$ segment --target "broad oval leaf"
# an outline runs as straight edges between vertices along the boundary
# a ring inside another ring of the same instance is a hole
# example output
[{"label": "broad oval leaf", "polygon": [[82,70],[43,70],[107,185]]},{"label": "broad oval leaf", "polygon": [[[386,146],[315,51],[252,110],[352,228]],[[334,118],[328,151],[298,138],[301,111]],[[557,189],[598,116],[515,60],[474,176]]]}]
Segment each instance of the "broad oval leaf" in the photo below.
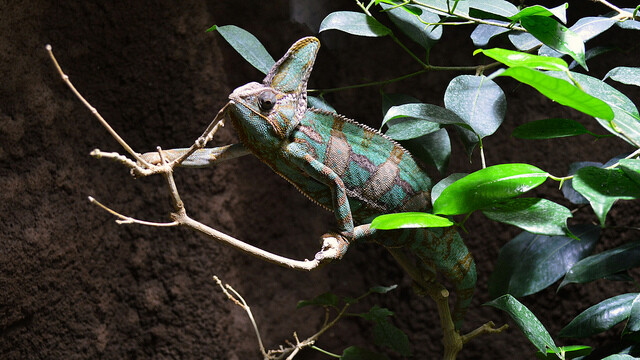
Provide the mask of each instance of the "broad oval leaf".
[{"label": "broad oval leaf", "polygon": [[532,165],[515,163],[491,166],[468,175],[452,184],[445,189],[434,203],[433,214],[450,215],[464,214],[519,195],[543,183],[549,177],[547,173]]},{"label": "broad oval leaf", "polygon": [[577,61],[583,68],[587,69],[585,58],[585,48],[582,38],[566,27],[550,17],[533,15],[535,16],[527,16],[520,19],[521,25],[531,33],[536,38],[549,47],[561,53],[569,55]]},{"label": "broad oval leaf", "polygon": [[517,13],[508,18],[514,22],[520,20],[521,18],[531,16],[542,16],[549,17],[555,15],[550,10],[540,5],[535,5],[526,7],[521,10]]},{"label": "broad oval leaf", "polygon": [[502,310],[508,313],[514,321],[518,327],[535,347],[542,352],[546,352],[548,348],[557,352],[558,349],[550,335],[543,325],[530,310],[511,295],[507,294],[485,304]]},{"label": "broad oval leaf", "polygon": [[449,135],[446,129],[442,128],[436,131],[417,138],[403,141],[402,144],[414,157],[418,158],[428,164],[435,166],[440,173],[442,174],[446,172],[451,154],[451,143]]},{"label": "broad oval leaf", "polygon": [[567,81],[555,78],[545,73],[522,67],[512,67],[499,74],[498,76],[509,76],[517,80],[533,87],[547,97],[563,105],[568,106],[587,114],[596,117],[610,120],[614,118],[614,113],[609,105],[605,102],[577,88]]},{"label": "broad oval leaf", "polygon": [[535,55],[523,52],[497,48],[491,49],[476,49],[473,54],[481,53],[510,67],[519,66],[535,69],[558,71],[568,71],[568,64],[563,60],[558,58],[552,57]]},{"label": "broad oval leaf", "polygon": [[371,227],[375,229],[386,230],[409,228],[440,227],[445,227],[454,226],[453,222],[446,218],[427,213],[417,212],[408,212],[406,213],[400,213],[380,215],[372,220]]},{"label": "broad oval leaf", "polygon": [[444,189],[453,183],[462,178],[468,175],[467,173],[454,173],[441,180],[433,186],[431,193],[431,199],[432,205],[440,195]]},{"label": "broad oval leaf", "polygon": [[610,298],[590,307],[576,317],[566,326],[560,331],[559,336],[564,337],[587,337],[607,330],[619,323],[627,319],[629,316],[632,304],[638,293],[629,293],[620,295]]},{"label": "broad oval leaf", "polygon": [[503,122],[506,110],[506,98],[501,88],[494,82],[488,79],[484,76],[461,75],[451,80],[446,90],[444,97],[445,107],[454,113],[473,129],[474,133],[483,138],[494,133]]},{"label": "broad oval leaf", "polygon": [[522,139],[548,139],[573,136],[589,133],[585,127],[580,123],[572,119],[554,118],[549,118],[530,122],[516,127],[512,133],[512,136]]},{"label": "broad oval leaf", "polygon": [[524,230],[534,234],[547,235],[566,235],[567,231],[567,227],[566,223],[568,218],[572,217],[571,211],[565,207],[546,199],[534,198],[516,198],[492,205],[481,210],[488,219],[516,226]]},{"label": "broad oval leaf", "polygon": [[[487,45],[490,39],[498,35],[509,31],[509,29],[504,27],[483,24],[479,24],[473,31],[470,36],[473,42],[474,46],[479,47],[483,47]],[[509,24],[506,22],[500,22],[496,21],[497,23],[504,24]]]},{"label": "broad oval leaf", "polygon": [[603,79],[611,78],[611,79],[621,83],[631,85],[640,86],[640,67],[616,67],[608,72]]},{"label": "broad oval leaf", "polygon": [[440,129],[440,125],[437,123],[422,119],[408,117],[410,118],[401,118],[392,120],[387,122],[388,130],[384,133],[391,138],[397,140],[403,140],[414,139],[434,132]]},{"label": "broad oval leaf", "polygon": [[271,68],[275,63],[275,61],[256,37],[247,31],[234,25],[219,26],[215,25],[207,30],[207,32],[216,31],[248,62],[262,73],[267,74]]},{"label": "broad oval leaf", "polygon": [[592,252],[600,235],[600,227],[588,224],[569,227],[571,231],[581,240],[574,239],[566,236],[553,236],[537,235],[527,232],[523,232],[504,245],[500,251],[495,268],[489,279],[488,286],[489,293],[492,298],[508,293],[516,297],[521,297],[536,293],[548,287],[564,276],[567,271],[577,262]]},{"label": "broad oval leaf", "polygon": [[585,283],[606,277],[623,271],[632,268],[640,266],[640,242],[631,242],[616,248],[605,251],[588,257],[583,259],[574,265],[567,273],[560,286],[561,287],[570,283]]},{"label": "broad oval leaf", "polygon": [[637,184],[640,185],[640,159],[621,159],[619,162],[621,168],[625,174]]},{"label": "broad oval leaf", "polygon": [[508,18],[518,13],[518,8],[514,5],[507,1],[503,0],[470,0],[469,6],[470,8],[480,10],[487,13],[497,15],[504,18]]},{"label": "broad oval leaf", "polygon": [[[430,49],[442,36],[443,27],[434,25],[426,25],[440,22],[440,17],[433,13],[415,7],[409,6],[399,7],[384,3],[379,4],[387,13],[392,22],[405,34],[414,41],[426,49]],[[413,12],[407,9],[415,10]]]},{"label": "broad oval leaf", "polygon": [[640,332],[640,294],[633,300],[631,308],[629,318],[622,333],[623,335]]},{"label": "broad oval leaf", "polygon": [[519,50],[523,51],[527,51],[533,49],[533,48],[542,44],[541,42],[528,32],[512,32],[507,35],[512,44]]},{"label": "broad oval leaf", "polygon": [[598,217],[602,226],[604,226],[606,216],[611,207],[616,200],[631,200],[640,198],[640,186],[624,174],[623,170],[619,169],[605,169],[593,167],[586,167],[579,170],[575,175],[572,182],[573,188],[588,200],[592,208]]},{"label": "broad oval leaf", "polygon": [[466,125],[465,121],[452,111],[433,104],[419,103],[406,103],[404,104],[395,106],[391,106],[385,114],[382,124],[386,123],[390,120],[405,117],[421,119],[441,124],[454,124],[464,126]]},{"label": "broad oval leaf", "polygon": [[[612,27],[616,20],[608,17],[587,17],[579,19],[574,25],[572,25],[569,29],[579,36],[584,42],[586,42],[596,36]],[[539,55],[561,57],[563,54],[552,49],[546,45],[543,45],[539,51]],[[585,61],[587,58],[585,52]]]},{"label": "broad oval leaf", "polygon": [[393,32],[374,18],[363,13],[347,11],[340,11],[331,13],[324,18],[319,29],[319,33],[328,30],[339,30],[354,35],[369,37],[380,37],[388,35]]},{"label": "broad oval leaf", "polygon": [[[640,21],[627,19],[629,20],[621,21],[617,21],[615,24],[621,28],[625,29],[640,30]],[[623,8],[622,10],[633,14],[635,10],[634,8]],[[619,14],[616,12],[612,12],[607,16],[614,16]]]}]

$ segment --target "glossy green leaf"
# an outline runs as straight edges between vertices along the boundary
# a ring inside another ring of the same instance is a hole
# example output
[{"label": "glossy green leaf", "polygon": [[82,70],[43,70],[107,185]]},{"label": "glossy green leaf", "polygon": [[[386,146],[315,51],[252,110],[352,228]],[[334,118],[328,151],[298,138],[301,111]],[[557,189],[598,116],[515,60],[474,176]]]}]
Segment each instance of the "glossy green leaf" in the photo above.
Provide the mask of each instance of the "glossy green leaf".
[{"label": "glossy green leaf", "polygon": [[561,354],[564,354],[564,359],[572,359],[580,357],[584,357],[592,353],[593,349],[592,347],[584,345],[570,345],[566,346],[558,347],[558,351],[547,349],[546,355],[541,352],[536,353],[537,359],[550,360],[556,360],[561,359]]},{"label": "glossy green leaf", "polygon": [[423,103],[406,103],[399,105],[390,107],[384,117],[382,124],[386,124],[388,121],[405,117],[425,120],[436,123],[445,124],[466,125],[465,121],[452,111],[436,105]]},{"label": "glossy green leaf", "polygon": [[440,174],[444,174],[448,166],[451,153],[451,143],[449,135],[446,129],[442,128],[434,132],[414,139],[401,142],[403,145],[415,157],[423,161],[427,164],[435,166],[440,173]]},{"label": "glossy green leaf", "polygon": [[432,133],[440,129],[440,125],[437,123],[431,122],[427,120],[414,118],[401,118],[399,119],[395,119],[387,122],[388,130],[384,133],[391,138],[397,140],[404,140],[413,139],[428,134]]},{"label": "glossy green leaf", "polygon": [[508,313],[514,321],[518,327],[535,347],[542,352],[546,352],[547,348],[551,349],[557,352],[558,350],[553,340],[548,332],[542,324],[530,310],[512,296],[507,294],[485,304],[502,310]]},{"label": "glossy green leaf", "polygon": [[388,35],[393,32],[374,18],[363,13],[347,11],[339,11],[331,13],[325,17],[321,24],[318,32],[322,32],[328,30],[339,30],[353,35],[369,37],[380,37]]},{"label": "glossy green leaf", "polygon": [[536,15],[524,17],[520,20],[522,26],[536,38],[549,47],[561,53],[569,55],[577,61],[583,68],[587,69],[585,58],[585,48],[582,38],[566,27],[550,17]]},{"label": "glossy green leaf", "polygon": [[619,162],[621,168],[626,175],[638,185],[640,185],[640,159],[621,159]]},{"label": "glossy green leaf", "polygon": [[446,188],[434,203],[433,213],[444,215],[454,215],[467,213],[519,195],[543,183],[549,174],[531,165],[514,163],[516,164],[504,164],[492,166],[472,173],[450,185]]},{"label": "glossy green leaf", "polygon": [[622,334],[625,335],[633,333],[636,333],[640,331],[640,294],[633,300],[630,311],[629,318],[623,330]]},{"label": "glossy green leaf", "polygon": [[256,37],[247,31],[234,25],[219,26],[215,25],[207,30],[207,32],[216,31],[248,62],[262,73],[267,74],[271,68],[275,63],[275,61]]},{"label": "glossy green leaf", "polygon": [[454,173],[441,180],[433,186],[431,193],[431,199],[432,205],[440,195],[444,189],[456,181],[468,175],[469,174],[463,173]]},{"label": "glossy green leaf", "polygon": [[310,300],[302,300],[297,303],[297,308],[301,308],[307,306],[313,305],[324,306],[337,307],[339,299],[336,295],[330,292],[328,292],[317,296]]},{"label": "glossy green leaf", "polygon": [[484,76],[460,75],[451,80],[445,92],[444,99],[446,109],[450,110],[463,120],[468,125],[472,128],[474,133],[483,138],[494,133],[503,122],[506,110],[506,99],[503,91],[497,84]]},{"label": "glossy green leaf", "polygon": [[522,67],[513,67],[505,70],[498,76],[509,76],[517,80],[533,87],[547,97],[563,105],[568,106],[587,114],[596,117],[610,120],[614,118],[614,113],[609,105],[605,102],[577,88],[567,81],[555,78],[546,73]]},{"label": "glossy green leaf", "polygon": [[[431,23],[440,23],[440,17],[433,13],[410,6],[398,7],[389,4],[381,3],[380,5],[386,12],[393,23],[405,34],[414,41],[423,47],[429,49],[442,37],[443,26],[425,25]],[[412,9],[412,11],[407,10]]]},{"label": "glossy green leaf", "polygon": [[594,335],[607,330],[619,323],[627,319],[629,316],[632,304],[638,293],[629,293],[610,298],[590,307],[576,317],[565,327],[560,331],[559,335],[563,337],[586,337]]},{"label": "glossy green leaf", "polygon": [[503,0],[470,0],[469,5],[470,9],[475,9],[480,10],[487,13],[497,15],[501,17],[508,18],[518,13],[518,8],[514,5],[507,1]]},{"label": "glossy green leaf", "polygon": [[386,230],[408,228],[439,227],[445,227],[454,226],[453,222],[446,218],[431,214],[419,212],[408,212],[406,213],[400,213],[380,215],[372,220],[371,227],[375,229]]},{"label": "glossy green leaf", "polygon": [[[616,21],[614,19],[607,17],[586,17],[580,19],[573,25],[569,29],[579,36],[584,43],[591,39],[612,27]],[[539,55],[559,57],[563,55],[563,54],[552,49],[546,45],[543,45],[539,51]],[[585,52],[585,61],[587,58]]]},{"label": "glossy green leaf", "polygon": [[[584,204],[588,204],[589,202],[586,198],[576,191],[573,187],[573,180],[569,179],[563,183],[562,188],[562,192],[564,197],[572,203],[579,205]],[[580,169],[584,167],[590,166],[597,167],[602,167],[604,164],[597,162],[576,162],[571,164],[570,165],[568,175],[573,175]]]},{"label": "glossy green leaf", "polygon": [[[614,114],[613,121],[608,121],[610,118],[597,117],[598,122],[606,129],[615,135],[620,137],[637,147],[640,147],[640,115],[634,103],[627,97],[619,91],[599,79],[579,73],[571,72],[571,76],[578,82],[584,91],[592,96],[596,97],[608,104],[612,109]],[[552,72],[547,75],[564,79],[568,79],[566,74],[558,72]]]},{"label": "glossy green leaf", "polygon": [[[479,47],[483,47],[487,45],[491,38],[501,34],[509,31],[509,29],[504,27],[490,25],[484,24],[479,24],[473,31],[470,36],[473,42],[474,46]],[[497,22],[505,25],[509,23],[506,22]]]},{"label": "glossy green leaf", "polygon": [[572,183],[574,189],[581,194],[588,200],[599,219],[602,226],[604,226],[606,215],[615,201],[620,200],[631,200],[640,198],[640,186],[624,174],[623,170],[619,169],[605,169],[593,167],[586,167],[581,169],[576,173]]},{"label": "glossy green leaf", "polygon": [[522,18],[532,16],[542,16],[549,17],[555,15],[550,10],[540,5],[535,5],[533,6],[525,7],[517,13],[508,18],[513,21],[518,21]]},{"label": "glossy green leaf", "polygon": [[559,71],[564,71],[568,70],[568,64],[562,59],[552,57],[535,55],[523,52],[497,48],[491,49],[478,49],[474,51],[473,55],[481,53],[510,67],[518,66],[536,69]]},{"label": "glossy green leaf", "polygon": [[585,283],[606,277],[620,272],[629,269],[640,266],[640,242],[631,242],[621,246],[593,255],[583,259],[576,263],[567,273],[560,286],[561,287],[571,283]]},{"label": "glossy green leaf", "polygon": [[610,78],[618,82],[630,85],[640,86],[640,67],[616,67],[608,72],[605,76],[604,79]]},{"label": "glossy green leaf", "polygon": [[530,122],[519,126],[514,129],[512,136],[522,139],[547,139],[564,137],[575,136],[590,133],[581,123],[571,119],[555,118],[550,119],[544,119]]},{"label": "glossy green leaf", "polygon": [[572,217],[571,211],[565,207],[546,199],[534,198],[518,198],[514,199],[510,199],[500,203],[491,205],[481,210],[488,219],[516,226],[531,233],[543,235],[565,235],[567,230],[566,223],[568,218]]},{"label": "glossy green leaf", "polygon": [[520,297],[536,293],[548,287],[558,280],[577,262],[592,252],[600,235],[599,227],[592,225],[587,224],[569,227],[580,240],[573,239],[566,236],[554,236],[536,235],[524,231],[502,247],[494,270],[489,279],[488,286],[489,293],[492,298],[509,293],[516,297]]},{"label": "glossy green leaf", "polygon": [[350,346],[344,350],[341,356],[340,355],[340,360],[388,360],[388,357],[386,355],[377,353],[366,349],[354,346]]}]

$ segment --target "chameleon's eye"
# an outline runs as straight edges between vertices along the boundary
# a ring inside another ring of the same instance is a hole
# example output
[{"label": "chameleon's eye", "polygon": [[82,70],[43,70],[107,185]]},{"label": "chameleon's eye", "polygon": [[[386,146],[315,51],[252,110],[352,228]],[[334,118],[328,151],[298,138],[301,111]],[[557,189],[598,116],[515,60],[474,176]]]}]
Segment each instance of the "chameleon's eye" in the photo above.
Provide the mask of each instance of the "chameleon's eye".
[{"label": "chameleon's eye", "polygon": [[261,111],[264,112],[268,112],[273,109],[276,103],[277,99],[276,98],[276,94],[272,91],[268,90],[259,94],[258,99],[258,105]]}]

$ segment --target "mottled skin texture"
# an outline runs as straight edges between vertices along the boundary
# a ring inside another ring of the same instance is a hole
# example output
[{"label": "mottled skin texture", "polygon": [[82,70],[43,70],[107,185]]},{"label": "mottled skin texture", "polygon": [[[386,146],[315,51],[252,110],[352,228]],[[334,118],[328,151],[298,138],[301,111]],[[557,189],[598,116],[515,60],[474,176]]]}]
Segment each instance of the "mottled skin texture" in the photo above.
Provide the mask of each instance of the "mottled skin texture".
[{"label": "mottled skin texture", "polygon": [[[238,88],[229,96],[230,102],[225,116],[231,121],[243,143],[219,148],[199,150],[184,162],[183,166],[206,166],[220,160],[252,153],[298,189],[310,199],[336,215],[337,231],[323,235],[323,249],[315,256],[326,259],[337,259],[343,256],[349,244],[360,239],[376,242],[387,247],[402,247],[408,249],[419,258],[426,277],[432,278],[435,272],[442,273],[456,288],[457,301],[452,316],[457,329],[460,325],[475,289],[476,273],[474,260],[457,232],[453,229],[411,229],[384,231],[371,229],[369,223],[376,215],[409,211],[429,211],[431,180],[418,166],[409,153],[397,143],[379,132],[335,113],[308,107],[306,89],[308,79],[320,45],[317,38],[309,37],[297,41],[273,67],[262,84],[253,82]],[[173,158],[179,155],[184,149],[169,150],[168,157]]]}]

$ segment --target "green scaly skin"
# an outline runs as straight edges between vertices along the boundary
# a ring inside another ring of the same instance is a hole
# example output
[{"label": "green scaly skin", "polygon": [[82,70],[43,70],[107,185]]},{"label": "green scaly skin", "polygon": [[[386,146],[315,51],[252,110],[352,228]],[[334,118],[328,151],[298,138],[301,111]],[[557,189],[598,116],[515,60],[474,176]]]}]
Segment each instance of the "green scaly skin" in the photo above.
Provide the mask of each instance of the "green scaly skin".
[{"label": "green scaly skin", "polygon": [[[456,329],[460,328],[465,313],[471,301],[476,281],[475,261],[455,229],[410,229],[383,231],[371,229],[369,223],[376,216],[389,213],[430,210],[431,179],[420,169],[409,153],[396,142],[377,131],[334,113],[307,107],[307,82],[320,45],[317,38],[308,37],[298,40],[273,67],[262,84],[253,82],[238,88],[229,96],[230,102],[226,115],[231,121],[242,143],[219,148],[198,150],[181,165],[192,167],[206,166],[218,161],[251,153],[292,184],[311,200],[335,214],[338,231],[325,234],[322,250],[316,255],[317,259],[339,259],[344,255],[349,244],[360,239],[376,242],[387,247],[406,247],[423,262],[424,267],[442,273],[456,288],[456,304],[452,315]],[[185,152],[184,148],[167,151],[167,158],[172,159]]]}]

